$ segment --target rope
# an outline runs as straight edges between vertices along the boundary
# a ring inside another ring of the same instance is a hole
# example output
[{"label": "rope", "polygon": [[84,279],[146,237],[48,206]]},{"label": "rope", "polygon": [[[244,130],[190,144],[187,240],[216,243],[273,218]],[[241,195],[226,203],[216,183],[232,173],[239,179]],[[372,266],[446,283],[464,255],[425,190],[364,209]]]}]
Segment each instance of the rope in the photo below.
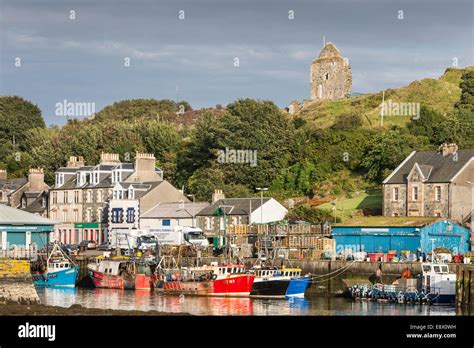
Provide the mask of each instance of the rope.
[{"label": "rope", "polygon": [[[311,276],[311,282],[313,283],[322,282],[326,282],[340,275],[349,269],[356,261],[354,260],[349,264],[332,272],[326,274],[314,276]],[[335,276],[322,280],[318,281],[314,280],[316,279],[325,277],[335,274]]]}]

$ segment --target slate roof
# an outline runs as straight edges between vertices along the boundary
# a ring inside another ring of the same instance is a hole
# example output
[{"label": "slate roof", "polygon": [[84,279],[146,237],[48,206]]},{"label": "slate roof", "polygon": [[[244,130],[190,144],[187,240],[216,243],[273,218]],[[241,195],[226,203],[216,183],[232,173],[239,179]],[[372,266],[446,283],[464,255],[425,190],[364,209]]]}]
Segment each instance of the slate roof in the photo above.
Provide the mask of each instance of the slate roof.
[{"label": "slate roof", "polygon": [[193,216],[198,214],[201,210],[210,205],[206,202],[173,202],[171,203],[160,203],[155,206],[143,214],[140,218],[189,218]]},{"label": "slate roof", "polygon": [[13,208],[5,205],[0,205],[0,225],[54,225],[55,223],[54,221],[47,218],[18,209]]},{"label": "slate roof", "polygon": [[[261,198],[227,198],[225,199],[221,199],[201,210],[197,215],[200,216],[214,216],[216,209],[223,205],[229,206],[233,206],[233,208],[227,207],[225,209],[227,215],[248,215],[250,212],[250,208],[251,206],[252,212],[259,208],[261,204]],[[264,204],[272,198],[267,197],[262,199]]]},{"label": "slate roof", "polygon": [[26,184],[28,182],[27,178],[14,178],[10,179],[0,179],[0,189],[4,189],[15,190]]},{"label": "slate roof", "polygon": [[408,175],[417,162],[423,174],[427,178],[426,182],[435,183],[450,182],[455,175],[461,170],[466,163],[474,157],[474,149],[467,150],[459,150],[457,153],[457,161],[452,153],[444,156],[438,151],[414,152],[389,176],[384,180],[383,184],[400,184],[405,183]]}]

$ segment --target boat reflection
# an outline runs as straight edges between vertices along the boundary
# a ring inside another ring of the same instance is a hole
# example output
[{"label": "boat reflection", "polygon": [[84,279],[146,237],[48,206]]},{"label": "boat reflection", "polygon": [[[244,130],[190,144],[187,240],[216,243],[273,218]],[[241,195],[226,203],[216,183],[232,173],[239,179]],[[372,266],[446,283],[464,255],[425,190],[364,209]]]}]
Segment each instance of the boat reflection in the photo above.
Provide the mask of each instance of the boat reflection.
[{"label": "boat reflection", "polygon": [[402,305],[383,303],[356,301],[343,298],[312,297],[308,298],[278,299],[263,299],[220,297],[171,296],[152,291],[137,291],[114,289],[75,289],[67,288],[61,289],[49,288],[37,289],[40,300],[47,305],[69,307],[74,304],[78,304],[84,307],[95,308],[147,311],[151,310],[170,313],[189,313],[195,315],[229,315],[240,316],[255,315],[259,316],[274,315],[364,315],[456,315],[454,307],[444,306],[410,305]]}]

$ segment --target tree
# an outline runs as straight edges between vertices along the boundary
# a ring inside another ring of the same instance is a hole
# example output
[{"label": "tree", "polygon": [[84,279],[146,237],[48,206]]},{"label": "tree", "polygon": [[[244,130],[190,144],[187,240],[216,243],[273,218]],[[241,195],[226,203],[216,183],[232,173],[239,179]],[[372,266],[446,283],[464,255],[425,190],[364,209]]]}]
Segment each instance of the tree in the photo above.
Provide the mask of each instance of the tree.
[{"label": "tree", "polygon": [[460,85],[461,89],[461,94],[460,101],[456,105],[456,114],[459,120],[461,144],[460,145],[465,148],[474,148],[474,71],[466,71],[462,76],[462,81]]},{"label": "tree", "polygon": [[368,180],[380,183],[388,173],[396,168],[408,155],[411,151],[415,150],[419,151],[427,149],[428,139],[422,136],[416,136],[409,134],[401,128],[394,127],[388,131],[377,135],[368,143],[364,152],[364,158],[361,163],[360,168],[365,172],[365,176]]},{"label": "tree", "polygon": [[445,119],[442,115],[422,105],[420,109],[420,113],[418,118],[412,118],[410,123],[407,124],[407,127],[410,133],[417,136],[424,136],[428,138],[432,143],[439,145],[438,141],[442,132],[442,128],[441,128],[444,123]]},{"label": "tree", "polygon": [[45,125],[40,109],[31,102],[17,96],[2,96],[0,99],[0,161],[4,160],[6,156],[13,155],[14,152],[30,150],[29,149],[25,140],[25,134],[31,129],[39,127],[44,129]]}]

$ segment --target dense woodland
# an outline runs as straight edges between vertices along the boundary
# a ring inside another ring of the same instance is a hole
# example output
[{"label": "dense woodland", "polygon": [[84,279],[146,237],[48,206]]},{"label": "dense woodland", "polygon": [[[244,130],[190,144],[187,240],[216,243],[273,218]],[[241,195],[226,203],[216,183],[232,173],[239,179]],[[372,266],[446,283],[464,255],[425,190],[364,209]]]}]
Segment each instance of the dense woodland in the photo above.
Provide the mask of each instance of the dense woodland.
[{"label": "dense woodland", "polygon": [[[366,127],[356,108],[334,118],[331,126],[319,127],[302,115],[290,115],[272,102],[249,99],[236,100],[217,113],[208,109],[197,112],[198,116],[191,125],[179,126],[179,118],[185,116],[177,111],[193,112],[190,104],[184,102],[176,103],[170,100],[125,100],[106,107],[92,118],[68,120],[67,125],[46,127],[40,110],[34,103],[15,96],[0,97],[0,168],[7,168],[10,177],[24,176],[30,166],[44,167],[48,184],[54,183],[54,171],[65,164],[69,155],[83,155],[87,164],[97,164],[101,152],[119,153],[123,161],[133,161],[134,151],[155,153],[159,166],[164,170],[165,178],[178,187],[195,194],[198,200],[208,200],[215,188],[222,188],[228,197],[256,195],[255,187],[269,186],[268,194],[281,200],[292,197],[325,197],[350,196],[353,192],[378,187],[385,176],[392,170],[413,150],[434,150],[443,142],[456,142],[462,148],[474,148],[474,70],[465,70],[461,77],[459,99],[449,111],[443,113],[430,108],[429,103],[422,103],[420,119],[412,119],[403,125],[389,125],[385,127]],[[257,150],[258,162],[256,168],[246,164],[222,164],[217,161],[217,151],[224,148]],[[292,211],[293,217],[316,221],[330,213],[302,206]]]}]

